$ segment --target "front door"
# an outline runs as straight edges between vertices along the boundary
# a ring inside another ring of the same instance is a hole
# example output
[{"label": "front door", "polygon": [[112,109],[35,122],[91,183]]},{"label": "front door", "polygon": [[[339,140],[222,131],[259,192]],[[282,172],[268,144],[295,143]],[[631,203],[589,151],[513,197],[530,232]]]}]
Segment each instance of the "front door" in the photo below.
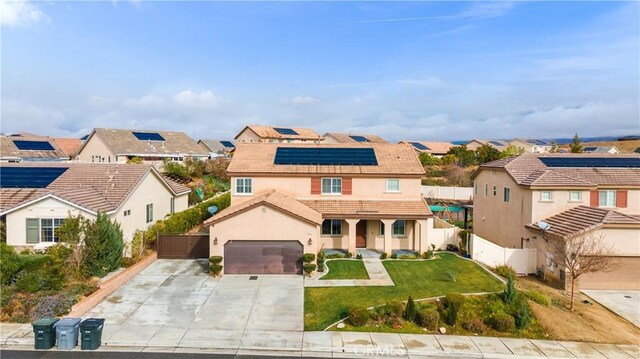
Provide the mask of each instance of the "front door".
[{"label": "front door", "polygon": [[367,222],[366,220],[362,220],[357,223],[356,228],[356,247],[359,248],[366,248],[366,238]]}]

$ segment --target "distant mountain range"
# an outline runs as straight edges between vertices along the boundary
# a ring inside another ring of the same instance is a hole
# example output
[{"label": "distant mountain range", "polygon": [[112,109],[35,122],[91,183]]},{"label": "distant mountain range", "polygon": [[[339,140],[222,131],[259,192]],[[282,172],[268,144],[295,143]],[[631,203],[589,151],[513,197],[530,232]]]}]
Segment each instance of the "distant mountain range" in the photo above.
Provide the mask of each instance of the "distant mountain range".
[{"label": "distant mountain range", "polygon": [[[588,137],[580,138],[582,143],[589,142],[602,142],[615,141],[636,140],[640,140],[640,136],[636,135],[632,135],[630,136],[625,136],[621,137],[617,136],[592,137]],[[566,144],[572,142],[573,138],[569,138],[544,139],[541,140],[548,142],[554,141],[559,144]],[[455,145],[460,145],[469,142],[469,140],[461,140],[457,141],[451,141]]]}]

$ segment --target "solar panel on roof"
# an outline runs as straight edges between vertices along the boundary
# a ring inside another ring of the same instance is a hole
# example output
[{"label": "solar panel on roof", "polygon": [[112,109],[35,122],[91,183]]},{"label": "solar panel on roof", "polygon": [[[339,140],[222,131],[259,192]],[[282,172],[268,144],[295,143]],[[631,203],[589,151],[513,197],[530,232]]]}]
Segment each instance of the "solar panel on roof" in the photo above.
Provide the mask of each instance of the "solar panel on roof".
[{"label": "solar panel on roof", "polygon": [[45,188],[52,182],[65,172],[69,168],[65,167],[0,167],[0,188]]},{"label": "solar panel on roof", "polygon": [[375,166],[378,164],[373,148],[322,148],[314,147],[310,148],[302,147],[277,147],[274,164],[279,165],[346,165]]},{"label": "solar panel on roof", "polygon": [[619,157],[610,158],[604,157],[540,157],[539,159],[548,167],[577,167],[586,168],[593,167],[616,168],[640,168],[640,158],[636,158],[628,157],[629,158]]},{"label": "solar panel on roof", "polygon": [[281,134],[286,135],[299,135],[296,131],[290,128],[274,128],[274,130]]},{"label": "solar panel on roof", "polygon": [[351,135],[353,136],[349,136],[349,137],[358,142],[371,142],[370,140],[363,136],[355,135]]},{"label": "solar panel on roof", "polygon": [[47,141],[40,141],[18,140],[13,140],[14,143],[19,150],[47,150],[51,151],[54,150],[53,146]]},{"label": "solar panel on roof", "polygon": [[133,135],[139,140],[164,141],[166,140],[158,133],[142,132],[132,132]]},{"label": "solar panel on roof", "polygon": [[540,140],[533,139],[529,139],[528,141],[527,139],[527,142],[538,145],[545,145],[545,142]]},{"label": "solar panel on roof", "polygon": [[598,148],[597,147],[591,146],[587,147],[586,146],[583,150],[583,151],[588,152],[594,151]]},{"label": "solar panel on roof", "polygon": [[410,142],[411,145],[417,149],[422,150],[431,150],[430,148],[418,142]]},{"label": "solar panel on roof", "polygon": [[232,148],[236,146],[230,141],[220,141],[221,144],[225,147]]},{"label": "solar panel on roof", "polygon": [[498,146],[503,146],[503,144],[497,141],[488,141],[492,144]]}]

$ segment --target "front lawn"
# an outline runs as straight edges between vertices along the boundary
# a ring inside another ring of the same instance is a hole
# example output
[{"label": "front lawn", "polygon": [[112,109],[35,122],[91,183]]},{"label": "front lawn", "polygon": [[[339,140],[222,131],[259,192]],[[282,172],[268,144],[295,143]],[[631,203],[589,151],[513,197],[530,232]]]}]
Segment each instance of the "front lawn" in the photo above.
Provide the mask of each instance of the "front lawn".
[{"label": "front lawn", "polygon": [[382,262],[396,286],[376,287],[341,287],[319,288],[305,288],[305,330],[323,330],[331,324],[347,316],[347,312],[350,307],[359,306],[367,307],[382,304],[393,301],[405,301],[410,294],[414,299],[425,298],[443,295],[452,292],[464,293],[501,291],[505,288],[502,283],[473,262],[447,253],[437,253],[439,258],[427,261],[409,260],[389,260]]},{"label": "front lawn", "polygon": [[369,279],[369,276],[364,264],[361,260],[350,260],[331,260],[325,263],[329,270],[327,274],[320,278],[320,280],[341,279]]}]

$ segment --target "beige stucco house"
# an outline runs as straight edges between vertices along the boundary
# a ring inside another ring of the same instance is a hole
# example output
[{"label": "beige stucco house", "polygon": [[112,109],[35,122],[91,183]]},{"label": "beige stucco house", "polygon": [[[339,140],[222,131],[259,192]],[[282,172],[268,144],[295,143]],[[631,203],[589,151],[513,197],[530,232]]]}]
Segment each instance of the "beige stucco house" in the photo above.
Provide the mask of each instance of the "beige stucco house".
[{"label": "beige stucco house", "polygon": [[427,153],[437,157],[441,157],[447,154],[448,151],[453,147],[455,147],[455,145],[449,142],[425,141],[414,141],[404,140],[399,142],[411,145],[418,154],[423,153]]},{"label": "beige stucco house", "polygon": [[87,163],[125,163],[135,157],[142,159],[144,163],[158,165],[165,160],[182,161],[186,158],[195,158],[203,160],[208,158],[209,154],[204,147],[196,142],[183,132],[169,131],[158,131],[96,128],[91,133],[78,152],[77,161]]},{"label": "beige stucco house", "polygon": [[358,143],[362,142],[367,143],[387,143],[389,142],[379,136],[370,134],[362,134],[344,133],[328,132],[323,135],[324,139],[324,143],[328,144],[349,143]]},{"label": "beige stucco house", "polygon": [[387,144],[365,143],[322,145],[253,143],[238,145],[228,169],[232,184],[231,206],[204,222],[210,227],[211,255],[224,256],[224,273],[301,273],[299,258],[304,253],[317,253],[322,249],[342,249],[355,255],[357,248],[368,248],[391,254],[393,250],[402,249],[425,252],[431,243],[429,234],[434,228],[433,216],[421,194],[421,177],[425,174],[412,147],[405,144]]},{"label": "beige stucco house", "polygon": [[130,243],[136,230],[143,230],[159,219],[163,218],[167,215],[187,208],[190,189],[163,176],[152,166],[143,164],[96,164],[63,163],[59,164],[4,164],[0,166],[0,216],[6,225],[7,244],[17,247],[46,246],[57,242],[56,229],[69,214],[80,214],[93,220],[99,212],[103,212],[121,225],[125,243]]},{"label": "beige stucco house", "polygon": [[319,143],[323,141],[323,138],[313,130],[307,128],[293,127],[277,127],[258,125],[248,125],[239,132],[234,139],[235,139],[236,143]]},{"label": "beige stucco house", "polygon": [[[615,251],[616,270],[607,274],[592,275],[581,279],[580,287],[585,288],[640,289],[640,172],[640,155],[576,154],[524,154],[520,156],[500,160],[484,164],[473,174],[474,184],[474,234],[507,248],[536,248],[538,267],[554,278],[563,279],[562,269],[554,265],[547,244],[548,236],[557,236],[568,239],[589,233],[602,237]],[[542,232],[539,221],[550,224],[550,228]]]},{"label": "beige stucco house", "polygon": [[484,145],[488,145],[494,148],[499,151],[502,151],[507,148],[509,144],[508,141],[502,140],[491,140],[477,139],[473,139],[465,144],[468,149],[475,151],[480,147]]},{"label": "beige stucco house", "polygon": [[550,152],[552,145],[544,141],[536,139],[527,139],[517,138],[519,139],[514,139],[508,142],[508,144],[514,146],[519,149],[521,149],[525,153],[546,153]]}]

